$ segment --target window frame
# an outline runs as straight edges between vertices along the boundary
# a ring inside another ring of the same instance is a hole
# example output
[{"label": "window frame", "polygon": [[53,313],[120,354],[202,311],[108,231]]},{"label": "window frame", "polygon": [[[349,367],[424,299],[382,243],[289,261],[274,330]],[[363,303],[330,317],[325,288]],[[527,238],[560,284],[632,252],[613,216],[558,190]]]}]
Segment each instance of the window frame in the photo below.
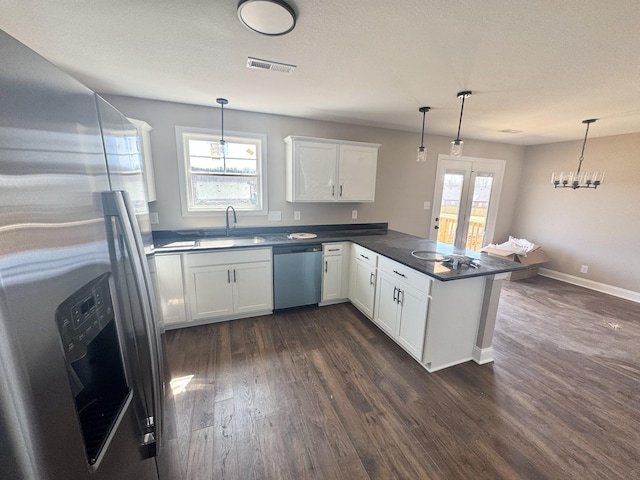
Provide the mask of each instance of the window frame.
[{"label": "window frame", "polygon": [[[221,130],[192,127],[175,126],[178,164],[182,216],[219,216],[224,215],[228,205],[208,208],[194,208],[191,203],[191,178],[187,137],[194,136],[212,137],[219,140],[221,136]],[[267,135],[262,133],[231,131],[225,130],[225,140],[235,138],[260,142],[256,158],[256,174],[259,192],[261,199],[261,209],[249,209],[233,206],[244,215],[261,215],[266,216],[268,212],[267,177]]]}]

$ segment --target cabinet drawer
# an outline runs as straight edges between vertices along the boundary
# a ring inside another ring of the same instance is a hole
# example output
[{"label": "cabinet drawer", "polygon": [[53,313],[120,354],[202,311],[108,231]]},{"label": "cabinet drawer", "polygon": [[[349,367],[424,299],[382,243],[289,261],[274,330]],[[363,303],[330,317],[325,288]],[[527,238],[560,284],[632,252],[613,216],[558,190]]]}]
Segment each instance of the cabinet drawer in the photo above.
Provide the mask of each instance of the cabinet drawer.
[{"label": "cabinet drawer", "polygon": [[375,268],[378,263],[378,254],[356,244],[352,244],[352,248],[353,248],[352,252],[355,259],[359,260]]},{"label": "cabinet drawer", "polygon": [[324,243],[323,245],[322,243],[323,251],[323,256],[335,256],[342,255],[343,251],[343,243]]},{"label": "cabinet drawer", "polygon": [[407,283],[418,290],[430,295],[433,279],[411,268],[384,257],[381,256],[378,261],[378,268],[396,279]]},{"label": "cabinet drawer", "polygon": [[222,252],[212,252],[190,253],[185,254],[185,264],[187,268],[194,267],[243,263],[265,261],[270,261],[272,256],[271,253],[271,248],[250,248],[248,249],[229,250]]}]

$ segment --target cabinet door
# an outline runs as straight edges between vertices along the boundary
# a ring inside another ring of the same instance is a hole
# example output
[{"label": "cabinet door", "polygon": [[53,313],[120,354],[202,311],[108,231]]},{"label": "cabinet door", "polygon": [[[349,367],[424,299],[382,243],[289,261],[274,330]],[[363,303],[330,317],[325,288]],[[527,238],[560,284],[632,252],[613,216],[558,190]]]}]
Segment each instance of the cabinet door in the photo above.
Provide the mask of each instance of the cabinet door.
[{"label": "cabinet door", "polygon": [[338,255],[333,256],[325,256],[323,259],[322,294],[322,301],[328,301],[342,298],[342,257]]},{"label": "cabinet door", "polygon": [[337,144],[295,141],[293,148],[294,155],[293,164],[293,178],[294,201],[334,201],[337,193],[335,180],[338,155],[338,148]]},{"label": "cabinet door", "polygon": [[187,269],[186,285],[189,296],[190,316],[190,320],[193,321],[233,314],[233,299],[231,271],[232,267],[229,265],[217,265],[213,266],[192,267]]},{"label": "cabinet door", "polygon": [[375,191],[377,160],[377,147],[371,147],[352,145],[340,145],[339,165],[338,172],[339,170],[338,200],[343,201],[364,201],[373,202],[375,197]]},{"label": "cabinet door", "polygon": [[422,360],[425,338],[429,298],[427,294],[411,287],[405,283],[401,283],[399,296],[400,302],[400,314],[397,341],[402,347],[420,361]]},{"label": "cabinet door", "polygon": [[364,262],[353,259],[351,266],[351,275],[352,281],[349,290],[349,298],[354,305],[364,314],[371,319],[373,318],[374,302],[376,281],[375,276],[375,270],[369,265]]},{"label": "cabinet door", "polygon": [[254,263],[237,264],[232,266],[231,274],[234,288],[234,313],[245,313],[259,311],[268,311],[273,309],[272,276],[271,262],[252,262]]},{"label": "cabinet door", "polygon": [[380,270],[378,272],[376,305],[373,319],[378,326],[395,339],[397,334],[398,312],[399,307],[397,301],[398,290],[396,281]]},{"label": "cabinet door", "polygon": [[162,318],[165,325],[169,326],[185,322],[186,320],[181,255],[155,255],[157,275],[158,290],[157,294],[159,301]]}]

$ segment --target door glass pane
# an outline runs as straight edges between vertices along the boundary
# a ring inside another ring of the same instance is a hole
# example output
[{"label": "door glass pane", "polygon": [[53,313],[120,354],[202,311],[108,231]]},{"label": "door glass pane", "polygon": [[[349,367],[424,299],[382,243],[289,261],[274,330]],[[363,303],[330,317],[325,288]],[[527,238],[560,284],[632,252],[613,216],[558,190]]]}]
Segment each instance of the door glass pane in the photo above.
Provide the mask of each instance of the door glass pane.
[{"label": "door glass pane", "polygon": [[471,216],[469,221],[466,245],[466,249],[475,251],[479,251],[482,247],[491,194],[493,183],[493,174],[483,174],[479,173],[475,178],[471,210]]},{"label": "door glass pane", "polygon": [[454,245],[455,240],[455,236],[459,218],[460,206],[464,177],[464,173],[446,173],[444,179],[442,197],[438,225],[438,242]]}]

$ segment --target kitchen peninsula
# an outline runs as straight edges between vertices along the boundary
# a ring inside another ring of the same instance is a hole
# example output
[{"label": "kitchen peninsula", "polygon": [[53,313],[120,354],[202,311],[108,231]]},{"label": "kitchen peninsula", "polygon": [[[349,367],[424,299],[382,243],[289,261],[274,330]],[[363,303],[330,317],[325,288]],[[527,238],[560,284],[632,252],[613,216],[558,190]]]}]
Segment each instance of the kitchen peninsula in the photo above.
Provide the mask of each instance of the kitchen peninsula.
[{"label": "kitchen peninsula", "polygon": [[[338,284],[338,301],[349,301],[419,362],[430,372],[470,360],[483,364],[493,361],[492,340],[502,282],[509,272],[527,268],[518,263],[484,254],[456,249],[451,246],[387,229],[387,224],[329,225],[294,227],[266,227],[236,229],[230,237],[223,230],[154,231],[157,258],[161,310],[168,328],[177,328],[218,321],[273,313],[271,246],[316,244],[341,246],[343,281]],[[312,233],[313,239],[291,239],[289,234],[302,231]],[[258,297],[247,299],[246,292],[259,292]],[[471,263],[458,264],[457,258],[468,259]],[[325,263],[323,275],[328,275],[329,263]],[[456,259],[456,263],[446,262],[450,258]],[[219,306],[228,301],[228,307]]]}]

